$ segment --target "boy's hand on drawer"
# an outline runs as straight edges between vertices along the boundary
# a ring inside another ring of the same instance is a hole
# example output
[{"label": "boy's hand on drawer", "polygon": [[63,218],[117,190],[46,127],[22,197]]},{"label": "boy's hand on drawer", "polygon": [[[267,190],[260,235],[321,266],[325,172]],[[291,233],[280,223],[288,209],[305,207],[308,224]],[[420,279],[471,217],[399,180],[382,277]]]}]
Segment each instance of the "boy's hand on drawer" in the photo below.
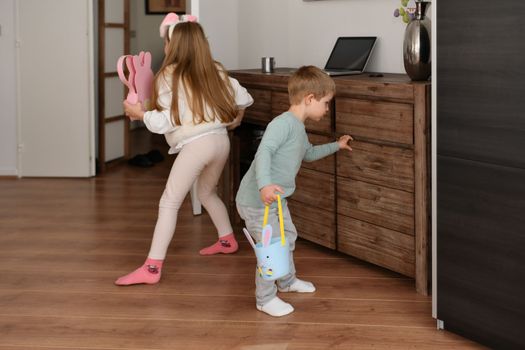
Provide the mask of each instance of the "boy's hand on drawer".
[{"label": "boy's hand on drawer", "polygon": [[277,199],[276,192],[281,192],[279,193],[284,194],[284,190],[279,186],[275,184],[271,184],[264,187],[260,190],[260,196],[261,200],[265,205],[269,205]]},{"label": "boy's hand on drawer", "polygon": [[339,145],[339,149],[346,149],[350,151],[352,151],[352,149],[348,144],[348,142],[353,140],[353,138],[349,135],[344,135],[340,137],[337,142]]}]

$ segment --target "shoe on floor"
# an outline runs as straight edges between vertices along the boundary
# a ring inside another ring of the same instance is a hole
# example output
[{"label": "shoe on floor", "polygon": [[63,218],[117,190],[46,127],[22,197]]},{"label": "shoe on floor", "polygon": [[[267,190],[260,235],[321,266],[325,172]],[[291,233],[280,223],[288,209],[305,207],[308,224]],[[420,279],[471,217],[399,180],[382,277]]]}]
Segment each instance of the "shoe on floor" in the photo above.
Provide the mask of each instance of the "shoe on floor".
[{"label": "shoe on floor", "polygon": [[128,160],[128,164],[139,167],[152,167],[154,164],[150,159],[143,154],[138,154]]},{"label": "shoe on floor", "polygon": [[146,157],[153,163],[158,163],[163,161],[164,160],[164,156],[161,153],[161,152],[155,149],[154,149],[145,154]]},{"label": "shoe on floor", "polygon": [[289,286],[284,288],[280,288],[278,287],[279,292],[289,292],[306,293],[310,293],[315,292],[316,289],[312,282],[305,281],[298,279],[297,279]]},{"label": "shoe on floor", "polygon": [[267,303],[262,306],[257,304],[256,306],[258,310],[266,313],[271,316],[276,317],[280,317],[289,314],[294,311],[293,306],[285,302],[281,299],[279,297],[275,297]]}]

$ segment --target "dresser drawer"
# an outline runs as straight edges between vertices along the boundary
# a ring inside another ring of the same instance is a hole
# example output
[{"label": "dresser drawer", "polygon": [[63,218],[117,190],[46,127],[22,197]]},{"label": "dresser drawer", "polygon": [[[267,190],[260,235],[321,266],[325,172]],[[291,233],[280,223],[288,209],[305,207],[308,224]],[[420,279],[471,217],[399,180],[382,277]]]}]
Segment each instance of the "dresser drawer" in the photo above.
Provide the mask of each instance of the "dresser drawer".
[{"label": "dresser drawer", "polygon": [[414,195],[411,193],[345,178],[337,177],[337,213],[364,221],[409,235],[414,236]]},{"label": "dresser drawer", "polygon": [[[323,158],[313,162],[309,162],[303,161],[302,168],[314,170],[331,174],[335,174],[335,154],[331,155]],[[311,144],[315,146],[316,145],[320,145],[333,142],[335,140],[331,137],[326,136],[308,133],[308,138]]]},{"label": "dresser drawer", "polygon": [[[332,124],[332,114],[333,110],[331,107],[330,109],[325,117],[319,122],[308,120],[305,123],[305,127],[307,131],[320,133],[325,134],[331,134],[333,129]],[[283,92],[277,92],[273,91],[271,94],[272,98],[272,114],[275,116],[281,114],[289,109],[290,105],[288,94]]]},{"label": "dresser drawer", "polygon": [[255,121],[266,125],[273,117],[271,109],[271,92],[268,90],[248,88],[247,90],[253,98],[254,102],[251,106],[246,109],[245,116],[245,120],[250,121]]},{"label": "dresser drawer", "polygon": [[415,250],[414,237],[395,231],[342,215],[337,215],[337,235],[338,239],[337,246],[337,250],[361,259],[384,267],[411,277],[415,277]]},{"label": "dresser drawer", "polygon": [[303,203],[307,205],[331,211],[335,211],[335,176],[333,175],[320,172],[308,169],[301,168],[296,178],[296,188],[295,192],[292,196],[293,200]]},{"label": "dresser drawer", "polygon": [[357,141],[351,142],[352,152],[343,151],[337,152],[337,175],[397,189],[403,190],[409,192],[414,192],[414,151],[411,149],[400,148]]},{"label": "dresser drawer", "polygon": [[296,227],[299,237],[303,238],[329,248],[335,249],[336,247],[335,239],[336,233],[336,228],[335,215],[334,211],[330,211],[306,205],[302,203],[292,200],[288,200],[288,204],[293,222]]},{"label": "dresser drawer", "polygon": [[345,76],[333,77],[336,84],[337,94],[336,98],[349,97],[361,97],[366,98],[387,100],[385,99],[405,101],[411,103],[414,99],[414,87],[408,76],[404,75],[397,75],[388,73],[384,73],[382,78],[372,77],[367,79],[364,75]]},{"label": "dresser drawer", "polygon": [[403,144],[412,145],[414,141],[413,134],[413,106],[410,104],[363,100],[347,98],[337,98],[335,105],[336,115],[336,132],[339,134],[349,134],[358,138],[364,138],[391,142]]},{"label": "dresser drawer", "polygon": [[290,105],[288,95],[287,93],[281,92],[272,91],[271,94],[271,107],[272,115],[277,116],[289,110]]}]

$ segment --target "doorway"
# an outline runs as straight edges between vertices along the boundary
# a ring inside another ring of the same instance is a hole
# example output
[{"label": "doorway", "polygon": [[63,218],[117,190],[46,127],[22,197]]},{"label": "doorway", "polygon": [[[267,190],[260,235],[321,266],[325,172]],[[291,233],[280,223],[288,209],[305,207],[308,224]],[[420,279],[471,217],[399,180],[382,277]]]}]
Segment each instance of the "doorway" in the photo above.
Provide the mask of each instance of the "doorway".
[{"label": "doorway", "polygon": [[163,57],[163,43],[158,34],[158,27],[165,13],[148,13],[147,2],[143,0],[98,0],[98,109],[97,128],[98,132],[97,173],[102,173],[109,166],[131,160],[138,155],[142,155],[162,147],[159,151],[164,154],[168,150],[162,135],[152,135],[145,128],[142,122],[130,122],[125,116],[122,106],[122,102],[127,93],[127,89],[119,80],[117,70],[117,61],[120,56],[127,54],[137,54],[141,51],[149,51],[152,55],[152,69],[155,73],[160,67]]}]

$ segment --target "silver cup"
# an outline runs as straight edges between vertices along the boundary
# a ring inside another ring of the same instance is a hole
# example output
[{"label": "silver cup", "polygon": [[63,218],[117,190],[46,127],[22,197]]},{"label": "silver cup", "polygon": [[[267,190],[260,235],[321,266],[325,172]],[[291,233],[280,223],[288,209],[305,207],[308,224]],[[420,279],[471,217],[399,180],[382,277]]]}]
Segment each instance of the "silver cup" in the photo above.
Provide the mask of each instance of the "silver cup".
[{"label": "silver cup", "polygon": [[274,71],[275,65],[275,61],[274,57],[262,57],[261,60],[261,69],[263,73],[273,73]]}]

